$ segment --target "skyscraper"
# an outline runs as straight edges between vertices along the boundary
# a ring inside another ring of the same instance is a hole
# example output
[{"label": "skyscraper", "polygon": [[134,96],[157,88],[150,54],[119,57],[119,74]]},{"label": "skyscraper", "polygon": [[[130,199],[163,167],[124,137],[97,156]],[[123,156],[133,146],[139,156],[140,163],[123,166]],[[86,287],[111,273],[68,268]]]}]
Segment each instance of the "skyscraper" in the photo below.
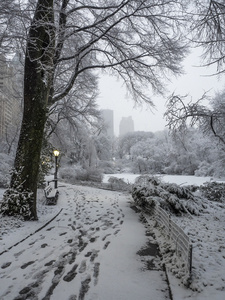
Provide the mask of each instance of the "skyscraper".
[{"label": "skyscraper", "polygon": [[17,122],[21,111],[19,94],[18,87],[18,79],[15,75],[15,65],[11,62],[7,62],[5,57],[1,55],[0,58],[0,137],[2,138],[10,128],[11,129],[16,126],[18,126]]},{"label": "skyscraper", "polygon": [[129,132],[134,132],[134,122],[131,116],[127,117],[122,117],[122,121],[121,119],[119,127],[119,132],[120,136],[124,135]]},{"label": "skyscraper", "polygon": [[104,131],[106,134],[108,136],[112,138],[114,137],[114,121],[113,110],[107,109],[103,109],[102,111],[101,109],[102,116],[104,120],[105,126]]}]

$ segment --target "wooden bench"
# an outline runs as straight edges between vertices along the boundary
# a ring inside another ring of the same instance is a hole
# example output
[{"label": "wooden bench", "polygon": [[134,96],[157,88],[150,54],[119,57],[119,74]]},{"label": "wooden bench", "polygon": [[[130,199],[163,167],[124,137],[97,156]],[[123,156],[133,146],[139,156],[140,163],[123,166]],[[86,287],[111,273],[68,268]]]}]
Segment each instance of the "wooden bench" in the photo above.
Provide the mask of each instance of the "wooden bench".
[{"label": "wooden bench", "polygon": [[46,204],[49,205],[56,205],[58,198],[58,194],[59,194],[58,190],[53,188],[49,185],[46,187],[45,187],[44,191],[46,199]]}]

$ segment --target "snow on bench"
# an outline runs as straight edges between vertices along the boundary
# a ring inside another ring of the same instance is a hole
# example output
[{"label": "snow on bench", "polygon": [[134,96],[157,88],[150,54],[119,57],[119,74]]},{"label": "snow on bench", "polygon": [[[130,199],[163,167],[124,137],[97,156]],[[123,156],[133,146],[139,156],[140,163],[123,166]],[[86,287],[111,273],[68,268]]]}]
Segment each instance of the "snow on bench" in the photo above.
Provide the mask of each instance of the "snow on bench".
[{"label": "snow on bench", "polygon": [[49,205],[56,205],[58,199],[58,195],[59,193],[57,189],[53,189],[49,184],[47,187],[45,187],[44,191],[46,199],[46,204]]}]

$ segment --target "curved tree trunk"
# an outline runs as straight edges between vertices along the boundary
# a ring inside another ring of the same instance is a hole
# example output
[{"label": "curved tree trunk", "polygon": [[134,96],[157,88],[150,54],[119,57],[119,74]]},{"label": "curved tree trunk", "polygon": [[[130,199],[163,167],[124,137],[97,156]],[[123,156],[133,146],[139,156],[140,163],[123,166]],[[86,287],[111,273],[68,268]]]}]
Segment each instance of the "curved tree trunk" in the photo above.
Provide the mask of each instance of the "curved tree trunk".
[{"label": "curved tree trunk", "polygon": [[3,198],[3,203],[1,209],[2,212],[8,215],[21,215],[28,220],[37,219],[36,204],[37,182],[44,129],[47,117],[47,109],[49,93],[52,86],[53,76],[53,68],[54,44],[55,40],[54,35],[54,31],[53,0],[39,0],[37,4],[35,15],[29,33],[25,61],[24,84],[24,109],[23,118],[12,177],[10,186],[6,191]]}]

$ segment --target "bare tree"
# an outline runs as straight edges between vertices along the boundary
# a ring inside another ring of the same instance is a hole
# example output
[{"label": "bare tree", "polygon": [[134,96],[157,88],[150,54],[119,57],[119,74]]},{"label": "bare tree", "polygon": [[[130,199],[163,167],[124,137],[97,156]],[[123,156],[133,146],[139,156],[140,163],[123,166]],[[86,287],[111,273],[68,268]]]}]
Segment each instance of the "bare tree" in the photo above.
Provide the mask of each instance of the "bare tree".
[{"label": "bare tree", "polygon": [[[180,74],[180,63],[184,56],[185,50],[181,34],[182,10],[183,1],[159,0],[83,0],[79,1],[61,0],[27,1],[28,13],[20,15],[21,26],[27,34],[27,39],[20,37],[23,46],[26,39],[25,69],[24,76],[24,114],[15,162],[15,170],[13,174],[10,187],[6,192],[1,210],[6,214],[21,214],[28,219],[37,219],[36,204],[37,176],[44,129],[50,107],[66,97],[70,98],[71,92],[81,76],[91,72],[96,77],[96,70],[105,70],[122,78],[135,101],[145,101],[152,104],[147,91],[150,85],[154,91],[162,93],[164,89],[163,79],[171,74]],[[27,27],[34,5],[35,9],[32,24]],[[22,1],[19,5],[25,5]]]},{"label": "bare tree", "polygon": [[165,115],[167,121],[167,125],[171,131],[175,134],[178,132],[185,132],[188,127],[193,126],[198,126],[207,136],[212,134],[225,146],[225,101],[224,103],[225,92],[222,92],[215,97],[211,101],[211,107],[202,104],[202,100],[206,100],[206,94],[203,95],[201,99],[194,103],[192,102],[187,103],[187,96],[181,96],[173,95],[169,98]]},{"label": "bare tree", "polygon": [[[211,75],[217,75],[225,72],[225,5],[224,1],[204,0],[205,1],[195,0],[195,5],[191,4],[189,12],[192,18],[189,19],[190,27],[190,38],[193,46],[200,47],[203,51],[202,59],[205,66],[209,66],[215,64],[217,65],[217,73]],[[201,103],[209,97],[205,94],[199,99],[195,103],[191,101],[187,103],[187,96],[171,95],[168,102],[167,111],[165,114],[168,122],[168,127],[175,133],[186,129],[187,125],[194,126],[199,126],[205,134],[209,135],[213,134],[224,146],[225,142],[225,130],[224,132],[225,108],[224,99],[225,93],[223,91],[211,99],[211,107]]]},{"label": "bare tree", "polygon": [[97,106],[96,101],[96,96],[98,95],[97,78],[89,71],[87,71],[80,76],[79,76],[70,91],[62,100],[58,101],[51,106],[49,110],[47,123],[46,130],[46,136],[48,139],[55,130],[60,121],[67,120],[70,124],[71,128],[79,128],[81,123],[83,123],[83,126],[90,126],[94,127],[99,128],[100,124],[100,113]]},{"label": "bare tree", "polygon": [[206,65],[216,64],[218,73],[222,73],[225,71],[224,67],[225,59],[225,5],[224,1],[205,0],[203,1],[196,0],[194,8],[192,12],[193,20],[191,27],[192,36],[192,40],[194,44],[203,48],[204,49],[203,58]]},{"label": "bare tree", "polygon": [[1,2],[0,19],[0,53],[3,54],[7,51],[10,43],[8,39],[8,29],[10,25],[12,17],[12,15],[10,12],[14,4],[13,1],[5,0],[4,0]]}]

